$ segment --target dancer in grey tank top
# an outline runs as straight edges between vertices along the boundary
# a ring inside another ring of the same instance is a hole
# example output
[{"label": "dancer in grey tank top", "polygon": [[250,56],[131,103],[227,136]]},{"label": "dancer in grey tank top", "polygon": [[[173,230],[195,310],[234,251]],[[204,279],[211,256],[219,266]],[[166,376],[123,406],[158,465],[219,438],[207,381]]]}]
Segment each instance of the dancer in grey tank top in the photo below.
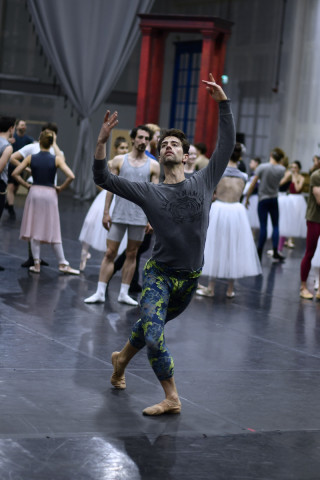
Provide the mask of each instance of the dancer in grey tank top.
[{"label": "dancer in grey tank top", "polygon": [[[138,250],[143,240],[148,221],[147,217],[141,207],[121,196],[116,195],[114,208],[111,219],[109,211],[113,195],[112,191],[107,192],[103,220],[103,224],[109,232],[107,240],[107,249],[101,264],[97,289],[93,295],[85,299],[85,303],[97,303],[105,301],[106,287],[114,272],[114,262],[122,239],[127,231],[128,237],[125,262],[122,268],[122,281],[118,298],[119,302],[134,306],[138,305],[137,301],[129,296],[129,288],[135,269]],[[138,182],[151,182],[158,183],[159,179],[160,169],[158,162],[145,155],[145,150],[150,138],[150,131],[146,126],[142,125],[132,130],[130,135],[132,139],[132,151],[128,154],[116,156],[112,161],[112,173],[134,184]]]}]

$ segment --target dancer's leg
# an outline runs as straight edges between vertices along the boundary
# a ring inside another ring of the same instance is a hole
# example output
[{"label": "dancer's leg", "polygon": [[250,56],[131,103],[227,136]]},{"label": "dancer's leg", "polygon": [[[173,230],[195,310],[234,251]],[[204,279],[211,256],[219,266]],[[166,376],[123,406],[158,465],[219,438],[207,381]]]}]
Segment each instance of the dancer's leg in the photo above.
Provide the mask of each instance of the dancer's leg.
[{"label": "dancer's leg", "polygon": [[80,271],[84,271],[86,267],[87,260],[91,257],[91,254],[89,252],[90,245],[88,243],[84,242],[82,242],[81,256],[79,269]]},{"label": "dancer's leg", "polygon": [[119,352],[113,352],[112,357],[112,364],[114,368],[114,371],[111,377],[111,383],[115,388],[120,389],[125,389],[126,387],[125,376],[124,372],[126,367],[130,361],[139,350],[131,345],[131,344],[128,340],[123,349]]},{"label": "dancer's leg", "polygon": [[64,252],[63,248],[62,243],[55,243],[53,244],[52,245],[53,249],[58,261],[59,267],[59,272],[66,274],[78,275],[80,274],[80,270],[74,269],[70,266],[68,261],[65,258]]},{"label": "dancer's leg", "polygon": [[120,243],[112,240],[108,238],[107,241],[107,250],[105,254],[100,267],[99,278],[96,291],[94,294],[84,300],[85,303],[101,303],[105,302],[105,294],[107,285],[113,274],[114,264],[114,260],[117,254]]},{"label": "dancer's leg", "polygon": [[301,284],[300,289],[300,296],[303,298],[313,298],[312,293],[308,290],[307,285],[307,279],[310,271],[311,265],[311,261],[313,257],[316,250],[317,246],[318,239],[320,235],[320,224],[313,222],[307,221],[307,228],[306,249],[305,254],[301,262],[300,269]]},{"label": "dancer's leg", "polygon": [[40,241],[32,239],[30,241],[30,245],[34,262],[34,265],[30,266],[29,269],[32,272],[36,273],[40,273]]},{"label": "dancer's leg", "polygon": [[133,306],[137,306],[138,302],[129,296],[128,289],[129,291],[130,284],[133,277],[136,265],[136,259],[137,253],[142,242],[134,240],[128,239],[126,251],[126,258],[122,270],[122,280],[120,292],[117,300],[121,303],[125,303]]},{"label": "dancer's leg", "polygon": [[267,200],[263,200],[258,203],[258,212],[260,227],[258,246],[257,248],[258,252],[259,259],[261,260],[262,256],[263,248],[267,238],[267,227],[268,209],[268,205]]},{"label": "dancer's leg", "polygon": [[279,236],[279,209],[277,197],[269,200],[269,211],[271,218],[273,229],[272,237],[273,251],[273,258],[277,260],[284,260],[285,258],[278,252]]},{"label": "dancer's leg", "polygon": [[235,296],[234,287],[234,279],[230,279],[228,282],[228,286],[226,295],[228,299],[229,298],[233,298]]},{"label": "dancer's leg", "polygon": [[141,302],[141,319],[137,321],[132,330],[129,341],[121,352],[113,352],[112,361],[115,369],[110,382],[118,388],[125,388],[124,369],[132,357],[146,345],[150,364],[161,384],[165,394],[165,400],[144,410],[145,415],[159,415],[163,413],[180,413],[181,406],[173,376],[174,370],[174,362],[165,342],[164,331],[164,326],[166,322],[180,314],[186,307],[196,289],[200,272],[194,272],[187,279],[182,276],[175,277],[159,266],[153,261],[148,261],[144,270],[144,278]]},{"label": "dancer's leg", "polygon": [[53,249],[57,259],[59,265],[69,265],[69,263],[65,258],[64,252],[63,248],[62,243],[53,243],[52,246]]}]

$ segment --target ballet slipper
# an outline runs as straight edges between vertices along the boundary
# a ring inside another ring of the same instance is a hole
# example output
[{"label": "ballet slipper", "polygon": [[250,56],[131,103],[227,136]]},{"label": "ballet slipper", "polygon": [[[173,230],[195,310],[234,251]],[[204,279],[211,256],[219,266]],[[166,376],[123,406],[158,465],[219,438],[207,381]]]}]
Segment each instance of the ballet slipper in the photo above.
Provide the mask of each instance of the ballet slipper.
[{"label": "ballet slipper", "polygon": [[74,269],[68,265],[60,264],[59,267],[59,272],[66,274],[79,275],[81,271]]},{"label": "ballet slipper", "polygon": [[231,293],[227,292],[226,295],[226,297],[230,299],[235,297],[235,293],[233,290]]},{"label": "ballet slipper", "polygon": [[39,274],[40,272],[40,260],[38,259],[34,259],[34,265],[29,267],[29,270],[30,272]]},{"label": "ballet slipper", "polygon": [[113,368],[114,366],[114,371],[111,377],[110,381],[113,386],[117,389],[125,389],[126,385],[125,374],[119,375],[117,372],[117,360],[120,352],[113,352],[111,357]]},{"label": "ballet slipper", "polygon": [[300,291],[300,297],[304,299],[311,299],[309,300],[313,299],[313,295],[305,288],[301,288]]},{"label": "ballet slipper", "polygon": [[181,403],[179,400],[175,401],[165,399],[163,401],[159,403],[149,407],[148,407],[142,411],[143,415],[152,416],[158,416],[164,414],[179,414],[181,411]]},{"label": "ballet slipper", "polygon": [[196,294],[200,296],[213,297],[214,297],[214,292],[205,287],[204,287],[201,289],[198,288],[196,291]]},{"label": "ballet slipper", "polygon": [[30,272],[39,274],[40,272],[40,265],[38,266],[30,266],[29,269]]}]

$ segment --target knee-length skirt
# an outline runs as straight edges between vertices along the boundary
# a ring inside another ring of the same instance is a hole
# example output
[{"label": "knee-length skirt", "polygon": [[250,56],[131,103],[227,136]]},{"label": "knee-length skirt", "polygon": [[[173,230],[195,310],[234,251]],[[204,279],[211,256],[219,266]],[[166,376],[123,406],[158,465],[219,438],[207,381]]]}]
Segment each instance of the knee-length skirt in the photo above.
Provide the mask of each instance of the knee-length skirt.
[{"label": "knee-length skirt", "polygon": [[60,219],[58,205],[58,196],[55,188],[51,187],[36,185],[32,185],[26,198],[20,231],[20,238],[26,240],[34,239],[44,243],[61,243],[61,236]]}]

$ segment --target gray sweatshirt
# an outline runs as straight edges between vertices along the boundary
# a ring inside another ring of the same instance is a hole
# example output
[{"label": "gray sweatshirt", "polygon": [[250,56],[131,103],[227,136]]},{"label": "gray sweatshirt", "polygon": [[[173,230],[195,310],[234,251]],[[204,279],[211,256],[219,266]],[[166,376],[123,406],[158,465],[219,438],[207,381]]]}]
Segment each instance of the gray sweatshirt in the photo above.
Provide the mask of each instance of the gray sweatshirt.
[{"label": "gray sweatshirt", "polygon": [[210,159],[208,166],[195,173],[192,177],[177,184],[154,184],[150,182],[131,182],[108,171],[106,160],[94,160],[93,170],[95,183],[101,187],[134,202],[144,210],[154,230],[156,238],[152,254],[153,259],[175,269],[191,271],[197,270],[203,266],[203,255],[209,219],[209,214],[214,190],[224,172],[235,145],[235,128],[229,100],[219,102],[219,131],[218,140],[215,150]]}]

